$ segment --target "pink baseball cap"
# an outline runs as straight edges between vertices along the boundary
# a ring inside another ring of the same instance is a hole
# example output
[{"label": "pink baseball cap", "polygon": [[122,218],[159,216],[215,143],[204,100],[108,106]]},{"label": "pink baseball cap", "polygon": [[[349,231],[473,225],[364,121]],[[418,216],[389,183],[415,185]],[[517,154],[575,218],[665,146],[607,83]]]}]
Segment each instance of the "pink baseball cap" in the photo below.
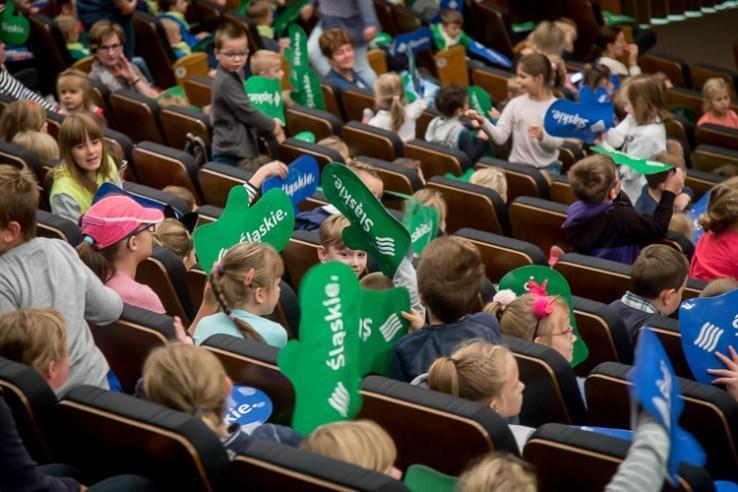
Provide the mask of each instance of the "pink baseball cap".
[{"label": "pink baseball cap", "polygon": [[129,197],[121,195],[109,195],[92,205],[82,217],[81,226],[82,234],[92,239],[94,249],[104,249],[127,237],[143,225],[160,223],[164,217],[161,210],[144,207]]}]

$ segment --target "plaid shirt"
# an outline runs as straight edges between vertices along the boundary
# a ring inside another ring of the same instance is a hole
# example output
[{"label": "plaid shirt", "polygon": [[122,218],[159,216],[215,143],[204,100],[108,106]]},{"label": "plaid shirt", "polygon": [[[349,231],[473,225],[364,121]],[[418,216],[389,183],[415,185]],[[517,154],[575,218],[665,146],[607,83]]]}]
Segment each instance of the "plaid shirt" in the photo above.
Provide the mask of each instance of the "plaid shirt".
[{"label": "plaid shirt", "polygon": [[621,301],[622,303],[627,306],[650,314],[654,314],[659,312],[655,306],[651,302],[646,299],[636,295],[630,291],[628,291],[622,296]]}]

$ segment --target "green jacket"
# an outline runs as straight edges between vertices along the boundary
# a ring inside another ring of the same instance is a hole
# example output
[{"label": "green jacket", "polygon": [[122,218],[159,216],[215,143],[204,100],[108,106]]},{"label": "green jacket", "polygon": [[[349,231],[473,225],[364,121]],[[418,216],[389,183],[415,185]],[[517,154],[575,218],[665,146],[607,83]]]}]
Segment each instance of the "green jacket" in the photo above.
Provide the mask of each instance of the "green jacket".
[{"label": "green jacket", "polygon": [[461,31],[458,40],[455,42],[449,42],[451,41],[448,37],[442,30],[440,22],[432,25],[431,26],[432,35],[435,47],[439,51],[443,51],[457,44],[460,44],[467,48],[473,43],[473,39]]}]

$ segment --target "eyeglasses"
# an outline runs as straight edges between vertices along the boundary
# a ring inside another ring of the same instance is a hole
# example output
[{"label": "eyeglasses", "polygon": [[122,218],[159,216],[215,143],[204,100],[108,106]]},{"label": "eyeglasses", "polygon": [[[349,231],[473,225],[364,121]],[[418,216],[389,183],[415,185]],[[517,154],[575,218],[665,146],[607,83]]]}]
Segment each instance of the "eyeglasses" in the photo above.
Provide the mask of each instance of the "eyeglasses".
[{"label": "eyeglasses", "polygon": [[123,44],[119,43],[116,44],[99,46],[97,49],[98,51],[107,52],[115,52],[120,50],[123,46]]},{"label": "eyeglasses", "polygon": [[[566,329],[556,332],[552,332],[547,335],[551,337],[565,335],[569,335],[573,333],[573,328],[570,324]],[[539,327],[541,320],[538,320],[535,329],[533,333],[532,340],[534,340],[538,337]]]},{"label": "eyeglasses", "polygon": [[147,230],[152,233],[155,232],[156,224],[145,224],[140,228],[136,230],[135,230],[130,234],[129,235],[129,239]]},{"label": "eyeglasses", "polygon": [[233,51],[221,52],[220,54],[228,58],[234,59],[235,58],[245,58],[249,56],[250,52],[249,50],[244,50],[246,51]]}]

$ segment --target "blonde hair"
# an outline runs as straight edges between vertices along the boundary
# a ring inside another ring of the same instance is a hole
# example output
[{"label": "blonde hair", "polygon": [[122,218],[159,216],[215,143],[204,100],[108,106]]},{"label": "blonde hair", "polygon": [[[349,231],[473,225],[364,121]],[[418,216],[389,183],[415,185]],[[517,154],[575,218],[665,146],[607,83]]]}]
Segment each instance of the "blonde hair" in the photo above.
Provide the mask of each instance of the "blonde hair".
[{"label": "blonde hair", "polygon": [[319,227],[319,241],[321,245],[326,248],[333,246],[337,248],[343,247],[344,245],[342,233],[345,228],[350,226],[350,222],[346,217],[341,214],[333,214],[324,220]]},{"label": "blonde hair", "polygon": [[397,456],[397,451],[393,440],[385,430],[373,421],[365,420],[336,422],[320,426],[301,441],[300,447],[317,454],[344,461],[377,472],[384,473],[393,466]]},{"label": "blonde hair", "polygon": [[57,78],[57,93],[60,94],[63,87],[75,87],[82,91],[83,95],[83,111],[92,111],[93,104],[92,93],[92,89],[87,74],[78,69],[70,68],[60,73]]},{"label": "blonde hair", "polygon": [[734,177],[720,183],[712,190],[708,204],[708,211],[700,217],[699,222],[706,232],[712,232],[718,234],[726,231],[731,227],[738,222],[738,177]]},{"label": "blonde hair", "polygon": [[654,122],[656,118],[667,119],[668,115],[664,103],[664,94],[660,84],[653,76],[645,75],[637,75],[630,78],[628,83],[624,90],[633,110],[633,118],[637,124],[642,125]]},{"label": "blonde hair", "polygon": [[153,235],[154,240],[157,244],[170,250],[182,259],[186,257],[193,251],[193,241],[189,232],[183,224],[177,220],[172,218],[167,218],[158,224]]},{"label": "blonde hair", "polygon": [[[244,338],[264,342],[263,337],[250,326],[247,322],[232,315],[232,309],[248,301],[256,288],[272,289],[276,280],[282,276],[284,269],[283,263],[281,258],[271,245],[264,243],[239,243],[228,250],[216,267],[209,280],[214,296],[224,313],[231,319],[242,334]],[[246,285],[245,280],[252,275],[250,284]]]},{"label": "blonde hair", "polygon": [[170,18],[162,17],[159,20],[165,31],[168,39],[171,44],[171,38],[178,35],[181,36],[181,33],[179,25],[176,21]]},{"label": "blonde hair", "polygon": [[720,91],[726,91],[730,97],[729,87],[726,81],[722,78],[718,77],[707,79],[702,88],[702,98],[703,96],[702,108],[704,113],[712,111],[712,100],[717,96]]},{"label": "blonde hair", "polygon": [[157,99],[157,104],[161,107],[178,107],[189,108],[191,105],[189,101],[186,97],[180,95],[172,94],[168,94]]},{"label": "blonde hair", "polygon": [[16,134],[13,138],[12,143],[24,148],[32,154],[43,164],[47,163],[51,160],[60,159],[59,148],[56,140],[47,133],[35,131],[23,131]]},{"label": "blonde hair", "polygon": [[97,184],[95,180],[90,180],[74,160],[72,150],[76,145],[83,144],[87,137],[91,140],[100,140],[102,144],[101,163],[97,175],[109,176],[111,169],[111,165],[100,125],[95,120],[92,116],[84,113],[76,113],[67,116],[61,126],[58,139],[62,163],[57,169],[62,172],[66,170],[76,182],[94,194],[97,189]]},{"label": "blonde hair", "polygon": [[668,226],[668,230],[677,232],[681,234],[687,238],[691,240],[694,230],[691,219],[684,213],[678,213],[674,212],[671,218]]},{"label": "blonde hair", "polygon": [[[538,336],[549,337],[554,330],[552,313],[539,321],[533,314],[533,303],[539,296],[532,294],[525,294],[518,297],[505,307],[496,301],[485,306],[484,311],[500,316],[500,329],[501,333],[533,342]],[[560,296],[547,296],[546,301],[553,304],[554,308],[565,312],[568,319],[569,307],[565,299]]]},{"label": "blonde hair", "polygon": [[566,45],[566,37],[564,31],[552,21],[541,21],[530,34],[528,38],[532,49],[536,52],[547,55],[561,55]]},{"label": "blonde hair", "polygon": [[389,290],[395,287],[392,279],[380,272],[371,272],[360,279],[360,286],[362,289],[373,290]]},{"label": "blonde hair", "polygon": [[60,313],[53,309],[23,308],[0,315],[0,356],[29,366],[42,375],[48,368],[50,363],[64,359],[67,354],[67,336],[65,323]]},{"label": "blonde hair", "polygon": [[436,359],[430,367],[428,374],[428,382],[430,389],[487,405],[502,392],[504,386],[510,376],[506,370],[506,364],[512,354],[508,349],[500,345],[494,345],[484,341],[472,341],[456,350],[449,358],[445,356]]},{"label": "blonde hair", "polygon": [[447,204],[443,196],[439,191],[428,188],[424,188],[412,194],[411,200],[416,199],[419,204],[437,209],[438,215],[438,220],[439,226],[445,223],[447,215]]},{"label": "blonde hair", "polygon": [[535,470],[530,464],[506,453],[496,452],[487,455],[460,476],[457,488],[458,492],[537,492],[538,488]]},{"label": "blonde hair", "polygon": [[336,136],[329,136],[317,142],[318,145],[322,145],[338,152],[343,158],[347,164],[351,159],[348,146],[343,140]]},{"label": "blonde hair", "polygon": [[375,99],[377,109],[389,111],[390,115],[390,129],[397,133],[406,120],[405,109],[406,99],[403,84],[402,77],[398,74],[394,72],[390,72],[379,75],[374,85]]},{"label": "blonde hair", "polygon": [[144,392],[147,399],[172,409],[188,413],[198,417],[216,433],[222,436],[227,433],[222,420],[225,401],[227,396],[225,387],[227,375],[220,361],[206,349],[182,343],[171,343],[153,350],[147,358],[143,368]]},{"label": "blonde hair", "polygon": [[274,63],[281,65],[281,59],[279,54],[269,50],[258,50],[251,56],[250,63],[250,70],[252,74],[259,75],[263,72],[267,71]]},{"label": "blonde hair", "polygon": [[180,211],[182,212],[189,213],[194,211],[196,204],[196,200],[192,192],[188,189],[181,186],[173,185],[167,185],[162,191],[169,194],[179,198],[184,201],[189,208],[185,211]]},{"label": "blonde hair", "polygon": [[493,190],[498,193],[505,203],[507,200],[507,192],[508,188],[505,173],[500,169],[492,167],[484,167],[475,171],[471,176],[469,182],[473,184],[485,187]]},{"label": "blonde hair", "polygon": [[12,102],[7,105],[3,111],[0,120],[0,140],[8,142],[11,142],[16,134],[23,131],[41,131],[46,121],[46,111],[42,106],[34,101],[26,100]]}]

